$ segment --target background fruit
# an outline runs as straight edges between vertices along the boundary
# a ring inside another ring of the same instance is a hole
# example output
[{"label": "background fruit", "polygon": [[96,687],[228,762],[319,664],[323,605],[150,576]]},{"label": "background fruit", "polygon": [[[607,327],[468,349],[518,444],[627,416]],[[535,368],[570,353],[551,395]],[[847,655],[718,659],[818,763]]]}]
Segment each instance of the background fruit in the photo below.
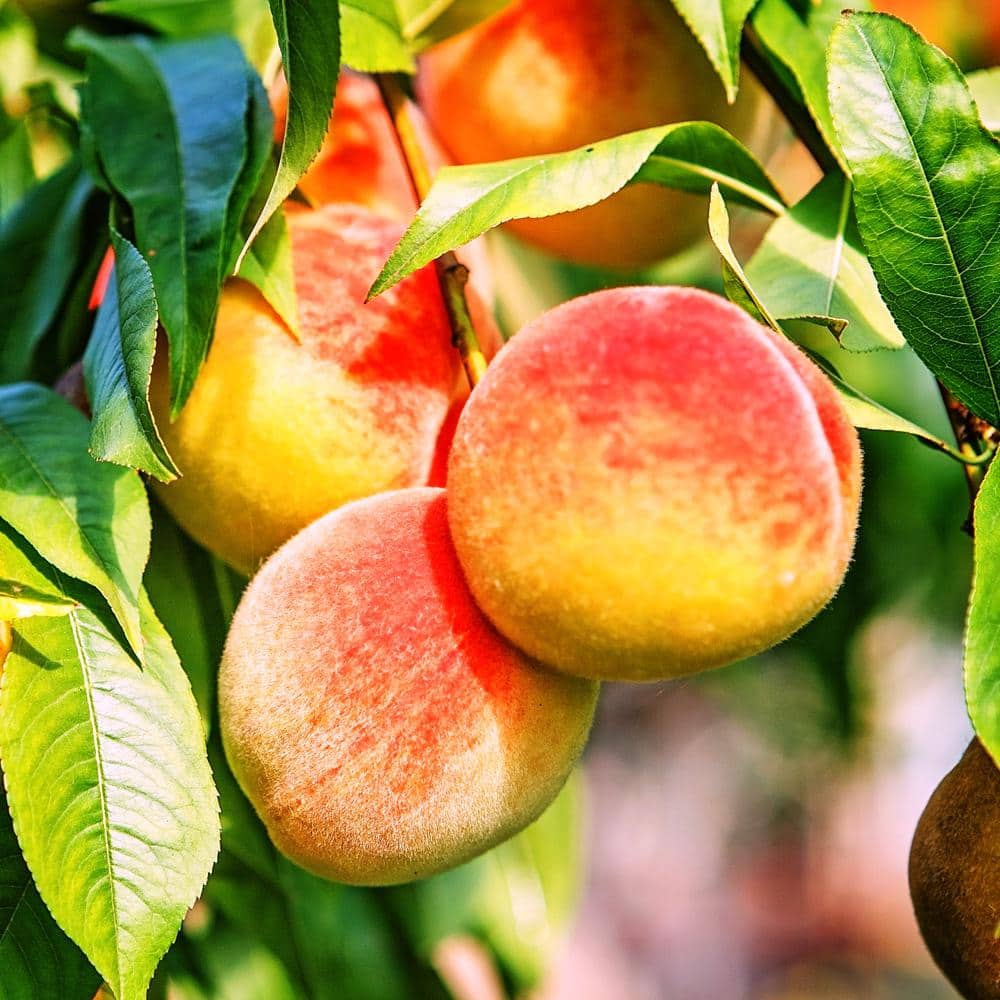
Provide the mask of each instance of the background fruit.
[{"label": "background fruit", "polygon": [[316,210],[289,211],[302,338],[298,344],[253,287],[235,280],[224,289],[212,347],[191,397],[175,423],[168,421],[166,371],[161,350],[150,393],[162,436],[184,477],[157,490],[172,514],[195,539],[245,574],[309,522],[343,503],[384,490],[427,483],[439,431],[463,378],[433,270],[425,269],[366,306],[364,296],[403,228],[358,206],[330,205]]},{"label": "background fruit", "polygon": [[[416,92],[432,126],[456,161],[470,163],[563,151],[618,134],[677,121],[707,119],[726,126],[752,119],[752,100],[742,99],[739,108],[728,108],[722,86],[700,47],[669,3],[658,0],[517,0],[490,20],[428,51],[422,59]],[[539,220],[522,220],[509,227],[525,239],[557,255],[587,263],[622,267],[644,265],[684,248],[706,229],[703,199],[651,185],[637,185],[592,208]]]},{"label": "background fruit", "polygon": [[459,421],[448,470],[449,517],[460,560],[478,604],[504,635],[535,658],[582,676],[639,680],[678,675],[726,663],[774,644],[812,617],[840,585],[852,550],[861,488],[858,440],[828,382],[798,351],[718,296],[694,289],[647,287],[602,291],[561,305],[526,327],[507,345],[477,387]]},{"label": "background fruit", "polygon": [[586,739],[595,703],[596,685],[542,671],[498,636],[474,605],[463,580],[448,533],[444,490],[416,489],[385,494],[355,503],[312,524],[270,559],[248,588],[229,633],[219,680],[222,734],[232,769],[281,850],[303,867],[335,880],[363,884],[386,884],[412,880],[458,864],[515,833],[538,815],[562,786]]},{"label": "background fruit", "polygon": [[996,937],[1000,920],[1000,772],[978,740],[973,740],[956,766],[943,779],[926,806],[915,833],[910,855],[909,874],[911,895],[920,930],[935,961],[963,995],[976,1000],[1000,999],[1000,942]]}]

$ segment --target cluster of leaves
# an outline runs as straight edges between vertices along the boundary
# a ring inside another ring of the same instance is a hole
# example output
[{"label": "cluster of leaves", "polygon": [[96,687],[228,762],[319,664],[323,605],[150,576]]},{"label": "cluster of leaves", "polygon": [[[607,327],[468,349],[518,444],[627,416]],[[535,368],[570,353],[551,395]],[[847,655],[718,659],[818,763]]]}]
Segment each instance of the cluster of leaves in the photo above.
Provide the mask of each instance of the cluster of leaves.
[{"label": "cluster of leaves", "polygon": [[[325,884],[280,859],[228,772],[213,725],[215,664],[242,581],[185,538],[148,499],[139,472],[167,481],[179,473],[158,435],[147,398],[159,328],[168,346],[172,410],[181,410],[207,353],[223,281],[234,272],[257,285],[294,332],[296,317],[282,204],[323,142],[340,62],[368,72],[412,72],[418,51],[496,11],[503,0],[236,0],[100,0],[87,26],[63,39],[65,59],[84,62],[78,116],[66,108],[66,94],[36,91],[33,106],[59,122],[70,156],[58,170],[35,182],[27,118],[0,122],[0,494],[0,619],[17,623],[0,693],[0,752],[7,793],[0,810],[0,996],[87,998],[103,979],[120,1000],[144,996],[156,967],[181,997],[443,996],[430,964],[437,941],[468,932],[486,940],[515,988],[537,979],[547,934],[564,918],[573,894],[575,792],[522,837],[458,871],[412,887],[378,893]],[[847,353],[912,347],[969,417],[961,456],[971,470],[991,453],[987,424],[1000,424],[997,364],[1000,353],[1000,151],[989,128],[1000,120],[1000,90],[995,72],[966,80],[954,64],[898,20],[862,11],[842,18],[838,1],[798,5],[788,0],[673,0],[733,98],[744,55],[826,171],[812,192],[790,206],[751,152],[716,124],[669,123],[554,156],[444,169],[372,290],[375,295],[428,262],[510,219],[544,216],[593,204],[630,183],[653,182],[710,197],[709,225],[730,297],[782,333],[809,323]],[[1000,474],[984,479],[977,504],[977,579],[967,637],[970,707],[982,739],[1000,757],[1000,669],[992,655],[1000,536],[989,537]],[[858,426],[913,434],[942,451],[946,443],[853,389],[831,371]],[[759,248],[744,266],[730,247],[727,202],[774,217]],[[288,119],[280,150],[261,78],[276,45],[289,85]],[[81,354],[92,420],[44,385]],[[109,245],[115,254],[113,283],[91,325],[86,296]],[[541,926],[524,928],[524,886],[536,895]]]}]

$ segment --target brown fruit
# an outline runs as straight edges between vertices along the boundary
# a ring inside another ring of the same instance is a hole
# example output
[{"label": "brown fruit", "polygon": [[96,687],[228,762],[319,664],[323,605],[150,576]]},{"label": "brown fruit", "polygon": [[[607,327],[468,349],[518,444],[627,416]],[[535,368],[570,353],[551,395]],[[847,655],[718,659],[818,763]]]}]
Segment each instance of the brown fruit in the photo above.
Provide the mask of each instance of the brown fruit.
[{"label": "brown fruit", "polygon": [[977,739],[972,741],[957,765],[944,777],[929,801],[918,823],[911,849],[909,867],[910,892],[920,929],[931,956],[966,1000],[1000,1000],[1000,778],[1000,771]]}]

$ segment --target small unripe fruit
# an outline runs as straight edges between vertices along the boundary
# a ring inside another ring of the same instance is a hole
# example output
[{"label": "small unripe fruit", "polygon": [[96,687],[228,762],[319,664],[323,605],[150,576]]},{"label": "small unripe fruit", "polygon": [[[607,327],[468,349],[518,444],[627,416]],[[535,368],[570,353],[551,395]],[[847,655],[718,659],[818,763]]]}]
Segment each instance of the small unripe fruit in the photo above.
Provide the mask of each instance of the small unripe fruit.
[{"label": "small unripe fruit", "polygon": [[812,617],[834,594],[846,571],[855,538],[860,487],[860,453],[857,437],[830,383],[799,350],[720,297],[693,288],[641,287],[598,292],[560,305],[524,328],[500,353],[474,391],[459,420],[448,468],[449,517],[456,548],[475,600],[502,633],[533,657],[568,673],[606,679],[652,680],[719,666],[776,644]]},{"label": "small unripe fruit", "polygon": [[[687,120],[709,120],[726,126],[746,123],[753,117],[745,98],[737,111],[727,105],[722,86],[704,53],[671,4],[662,0],[516,0],[489,20],[427,51],[421,61],[416,91],[430,123],[457,163],[473,163],[560,152],[631,131]],[[679,251],[706,231],[704,202],[694,196],[650,184],[639,183],[590,208],[538,220],[520,220],[508,226],[522,238],[554,254],[580,262],[616,267],[638,267]]]},{"label": "small unripe fruit", "polygon": [[919,926],[929,951],[943,972],[967,1000],[1000,1000],[1000,792],[1000,771],[977,739],[972,741],[957,765],[944,777],[929,801],[919,821],[912,844],[909,865],[910,892]]},{"label": "small unripe fruit", "polygon": [[296,532],[337,506],[385,490],[427,483],[439,433],[454,398],[464,390],[464,378],[433,268],[423,269],[369,304],[363,304],[368,289],[402,232],[402,226],[356,205],[328,205],[317,210],[288,211],[302,340],[296,341],[254,287],[236,280],[224,288],[211,349],[188,402],[176,422],[168,420],[166,352],[158,352],[150,395],[163,439],[184,476],[156,490],[174,517],[198,542],[246,574]]},{"label": "small unripe fruit", "polygon": [[253,579],[233,619],[219,677],[220,730],[233,771],[279,849],[295,862],[321,876],[356,884],[389,884],[416,879],[459,864],[514,834],[538,816],[561,788],[583,746],[592,718],[598,686],[543,670],[501,638],[476,608],[462,577],[448,533],[444,491],[426,488],[392,492],[354,503],[315,522],[276,553]]}]

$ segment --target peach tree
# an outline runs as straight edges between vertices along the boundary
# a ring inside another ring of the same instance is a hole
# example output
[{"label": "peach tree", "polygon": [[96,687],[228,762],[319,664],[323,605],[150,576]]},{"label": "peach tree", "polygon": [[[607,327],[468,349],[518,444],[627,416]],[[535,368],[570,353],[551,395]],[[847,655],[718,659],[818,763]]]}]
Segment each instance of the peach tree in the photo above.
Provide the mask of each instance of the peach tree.
[{"label": "peach tree", "polygon": [[[377,300],[428,266],[437,277],[455,350],[473,387],[489,364],[470,315],[466,245],[506,224],[529,237],[549,218],[608,220],[603,208],[632,193],[656,223],[702,232],[714,247],[711,270],[694,281],[720,291],[774,335],[802,344],[823,369],[872,456],[923,446],[967,486],[975,565],[965,641],[965,687],[973,726],[990,759],[1000,759],[998,620],[1000,473],[992,472],[1000,404],[1000,74],[990,68],[969,74],[898,18],[825,0],[635,0],[678,19],[696,56],[691,69],[650,89],[716,88],[715,99],[552,150],[472,156],[440,170],[417,101],[456,158],[459,132],[485,100],[471,99],[472,69],[460,70],[449,90],[413,82],[416,71],[511,9],[503,0],[156,0],[20,3],[0,6],[0,45],[13,56],[0,69],[0,649],[5,656],[0,691],[0,997],[16,1000],[90,1000],[100,988],[113,997],[344,997],[352,1000],[468,996],[440,964],[441,943],[474,937],[513,995],[534,987],[572,911],[580,877],[578,784],[573,779],[540,820],[470,863],[420,881],[379,890],[343,885],[306,872],[277,851],[230,769],[219,733],[216,675],[228,629],[247,579],[185,533],[148,486],[171,483],[187,471],[166,441],[205,371],[224,289],[238,281],[256,290],[292,339],[300,335],[289,218],[310,195],[303,178],[338,133],[334,96],[343,67],[373,77],[415,202],[368,295]],[[909,420],[848,374],[869,353],[878,351],[889,382],[914,352],[939,391],[954,441]],[[749,87],[768,92],[770,128],[791,133],[810,159],[810,188],[793,201],[765,166],[768,142],[754,144],[729,106]],[[823,683],[850,731],[852,704],[840,638],[879,596],[853,579],[816,624]],[[665,269],[624,252],[626,270],[573,270],[575,287],[664,282]],[[626,252],[637,221],[629,218],[613,240],[601,228],[589,258],[607,264],[617,238]],[[736,461],[724,432],[700,443],[710,461]],[[871,569],[863,503],[854,578]],[[946,971],[972,997],[978,981],[945,959]],[[546,245],[572,257],[580,227]],[[280,70],[288,92],[276,130],[274,93]],[[660,188],[672,193],[666,217],[651,207]],[[155,363],[166,403],[150,403]],[[985,917],[967,931],[993,939]],[[525,924],[523,892],[535,901]],[[996,779],[988,758],[981,783]]]}]

